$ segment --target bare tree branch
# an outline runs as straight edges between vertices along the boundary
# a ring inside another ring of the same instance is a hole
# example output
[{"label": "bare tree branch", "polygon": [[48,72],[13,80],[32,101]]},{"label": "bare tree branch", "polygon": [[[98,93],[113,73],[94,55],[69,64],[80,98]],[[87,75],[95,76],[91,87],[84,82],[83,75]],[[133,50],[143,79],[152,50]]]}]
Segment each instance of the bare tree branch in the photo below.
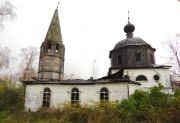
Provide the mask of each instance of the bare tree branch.
[{"label": "bare tree branch", "polygon": [[173,39],[171,38],[170,40],[170,38],[165,42],[164,43],[164,47],[170,54],[170,56],[166,57],[169,59],[169,63],[172,65],[172,69],[171,71],[175,76],[180,77],[180,34],[176,34],[176,35]]},{"label": "bare tree branch", "polygon": [[0,70],[2,70],[4,68],[8,68],[9,67],[10,59],[10,49],[7,47],[1,47],[1,44],[0,47]]},{"label": "bare tree branch", "polygon": [[5,19],[12,20],[16,18],[16,15],[17,17],[15,10],[14,12],[15,8],[9,1],[10,0],[6,0],[4,1],[0,1],[0,27],[3,28],[3,23]]},{"label": "bare tree branch", "polygon": [[33,47],[29,47],[25,48],[22,48],[21,51],[20,55],[21,57],[20,71],[21,75],[20,80],[22,81],[26,80],[30,80],[32,78],[30,77],[35,77],[37,74],[36,68],[34,66],[36,61],[38,57],[38,53],[37,48]]}]

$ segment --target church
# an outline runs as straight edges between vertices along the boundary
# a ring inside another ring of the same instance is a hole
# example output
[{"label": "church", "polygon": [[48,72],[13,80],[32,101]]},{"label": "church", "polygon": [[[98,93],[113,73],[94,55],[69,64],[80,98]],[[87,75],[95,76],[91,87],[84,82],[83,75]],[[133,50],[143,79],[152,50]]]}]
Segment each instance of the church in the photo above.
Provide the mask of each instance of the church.
[{"label": "church", "polygon": [[58,13],[58,9],[56,9],[53,16],[51,21],[45,38],[41,45],[40,49],[39,64],[38,73],[38,77],[34,78],[34,81],[24,81],[25,85],[25,111],[37,111],[41,108],[58,108],[66,104],[75,104],[77,103],[81,105],[92,105],[96,102],[106,101],[113,102],[120,101],[126,99],[138,89],[146,91],[151,87],[155,86],[158,82],[162,84],[166,89],[167,93],[172,93],[169,68],[172,66],[163,65],[159,65],[155,64],[155,53],[156,49],[142,39],[138,37],[133,37],[133,33],[135,30],[135,26],[131,24],[128,17],[128,23],[124,27],[124,31],[126,34],[126,39],[119,41],[109,53],[109,57],[111,62],[111,65],[109,69],[108,75],[97,79],[90,78],[89,80],[75,79],[77,80],[63,80],[64,71],[65,51],[65,45],[63,44],[60,25],[59,17]]}]

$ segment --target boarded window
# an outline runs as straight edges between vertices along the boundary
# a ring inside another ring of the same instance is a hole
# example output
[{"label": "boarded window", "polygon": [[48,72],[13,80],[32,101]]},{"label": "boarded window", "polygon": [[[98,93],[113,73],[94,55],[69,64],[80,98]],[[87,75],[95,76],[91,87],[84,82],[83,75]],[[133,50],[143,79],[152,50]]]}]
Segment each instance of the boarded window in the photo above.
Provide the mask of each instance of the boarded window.
[{"label": "boarded window", "polygon": [[147,80],[146,76],[142,75],[138,75],[140,76],[137,76],[136,81],[147,81]]},{"label": "boarded window", "polygon": [[151,53],[150,55],[150,59],[152,64],[154,64],[154,57]]},{"label": "boarded window", "polygon": [[79,102],[79,92],[78,88],[73,88],[71,92],[71,104],[75,104]]},{"label": "boarded window", "polygon": [[46,108],[50,107],[50,102],[51,94],[51,90],[49,88],[45,88],[43,92],[43,107],[47,107]]},{"label": "boarded window", "polygon": [[122,63],[122,58],[120,54],[118,57],[118,64],[121,65]]},{"label": "boarded window", "polygon": [[108,101],[109,99],[109,93],[107,88],[102,88],[100,91],[100,101]]},{"label": "boarded window", "polygon": [[140,61],[141,59],[141,54],[139,53],[135,53],[135,59],[136,61]]}]

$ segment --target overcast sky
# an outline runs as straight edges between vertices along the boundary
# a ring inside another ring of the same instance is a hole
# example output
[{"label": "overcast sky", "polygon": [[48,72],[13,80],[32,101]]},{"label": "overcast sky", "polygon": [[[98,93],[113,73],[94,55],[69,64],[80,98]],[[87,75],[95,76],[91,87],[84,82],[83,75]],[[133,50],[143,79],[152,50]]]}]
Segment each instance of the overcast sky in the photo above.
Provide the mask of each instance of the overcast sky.
[{"label": "overcast sky", "polygon": [[[124,27],[127,23],[128,9],[130,12],[130,22],[135,25],[134,37],[139,37],[143,39],[153,47],[156,48],[156,64],[162,64],[166,63],[164,57],[166,53],[162,46],[162,42],[167,40],[170,37],[180,32],[180,2],[177,0],[60,0],[59,10],[58,8],[63,41],[65,48],[65,73],[69,74],[73,73],[79,76],[83,79],[88,79],[92,74],[92,67],[93,61],[95,58],[98,68],[98,78],[106,75],[110,66],[109,51],[113,49],[116,43],[117,43],[127,37],[123,30]],[[0,42],[1,46],[7,46],[11,48],[12,55],[18,57],[21,48],[30,46],[34,46],[39,48],[44,39],[57,4],[59,0],[10,0],[16,6],[17,18],[14,22],[5,22],[5,27],[3,31],[0,31]]]}]

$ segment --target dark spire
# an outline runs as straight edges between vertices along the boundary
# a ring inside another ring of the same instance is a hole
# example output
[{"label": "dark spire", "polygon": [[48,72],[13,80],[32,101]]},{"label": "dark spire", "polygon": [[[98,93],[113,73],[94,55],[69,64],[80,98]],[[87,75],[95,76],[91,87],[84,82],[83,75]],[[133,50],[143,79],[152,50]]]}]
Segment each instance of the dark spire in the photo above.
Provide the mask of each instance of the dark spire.
[{"label": "dark spire", "polygon": [[58,13],[58,8],[57,10],[58,6],[57,5],[56,11],[55,9],[54,14],[52,18],[51,22],[49,26],[49,28],[46,35],[45,40],[45,41],[49,41],[50,40],[55,42],[59,42],[61,45],[63,43],[62,38],[60,25]]},{"label": "dark spire", "polygon": [[133,36],[132,32],[135,30],[135,26],[134,25],[130,23],[129,10],[128,11],[128,25],[127,23],[124,27],[124,32],[128,34],[125,35],[127,35],[127,39],[128,38],[134,37]]}]

